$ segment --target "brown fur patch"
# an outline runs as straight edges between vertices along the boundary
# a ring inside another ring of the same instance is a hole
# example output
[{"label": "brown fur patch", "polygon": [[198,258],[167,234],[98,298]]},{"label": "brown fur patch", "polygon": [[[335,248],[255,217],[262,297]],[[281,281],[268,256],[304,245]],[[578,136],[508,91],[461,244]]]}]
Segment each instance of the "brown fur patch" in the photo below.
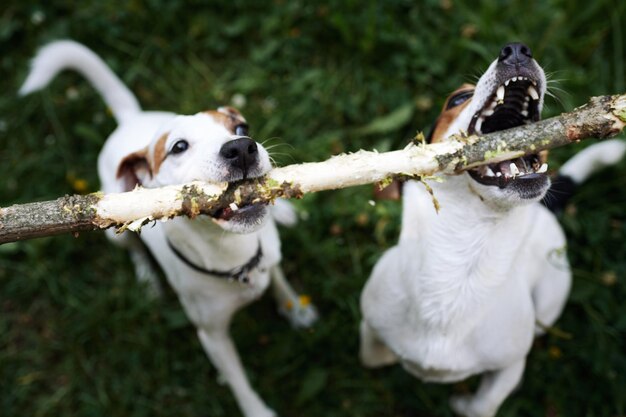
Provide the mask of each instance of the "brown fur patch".
[{"label": "brown fur patch", "polygon": [[217,109],[218,112],[225,114],[234,118],[237,119],[243,123],[247,122],[246,121],[244,117],[242,115],[236,108],[229,106],[222,106]]},{"label": "brown fur patch", "polygon": [[447,109],[450,100],[453,96],[462,92],[467,92],[475,90],[475,86],[471,84],[465,83],[449,95],[444,104],[440,115],[436,121],[430,139],[430,143],[435,143],[444,139],[443,135],[459,114],[468,106],[472,99],[470,98],[460,105]]},{"label": "brown fur patch", "polygon": [[154,147],[154,151],[152,163],[152,171],[154,175],[158,174],[160,167],[167,156],[166,143],[170,132],[166,132],[158,139]]},{"label": "brown fur patch", "polygon": [[210,116],[217,122],[223,125],[231,134],[235,134],[235,127],[242,124],[246,124],[246,120],[235,108],[231,107],[221,107],[216,110],[210,110],[203,112]]}]

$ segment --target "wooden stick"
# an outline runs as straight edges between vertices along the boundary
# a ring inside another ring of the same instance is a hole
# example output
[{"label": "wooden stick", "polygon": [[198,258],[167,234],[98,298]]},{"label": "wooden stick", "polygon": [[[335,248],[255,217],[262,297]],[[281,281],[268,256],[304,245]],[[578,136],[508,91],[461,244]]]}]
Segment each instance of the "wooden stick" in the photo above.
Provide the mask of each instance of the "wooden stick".
[{"label": "wooden stick", "polygon": [[104,195],[97,193],[81,196],[68,196],[52,201],[16,205],[0,209],[0,243],[70,232],[117,227],[122,231],[129,229],[137,231],[143,224],[155,220],[165,220],[182,214],[192,218],[201,214],[212,216],[228,207],[236,209],[249,204],[271,203],[277,198],[299,198],[306,193],[343,188],[377,182],[384,184],[397,177],[415,178],[429,176],[436,173],[453,174],[475,166],[507,160],[589,138],[605,138],[613,136],[623,130],[626,124],[626,95],[596,97],[572,112],[539,122],[482,136],[456,136],[445,142],[428,145],[413,142],[402,150],[382,153],[364,151],[336,156],[322,162],[292,165],[270,171],[265,177],[228,184],[193,183],[154,189],[139,188],[127,193]]}]

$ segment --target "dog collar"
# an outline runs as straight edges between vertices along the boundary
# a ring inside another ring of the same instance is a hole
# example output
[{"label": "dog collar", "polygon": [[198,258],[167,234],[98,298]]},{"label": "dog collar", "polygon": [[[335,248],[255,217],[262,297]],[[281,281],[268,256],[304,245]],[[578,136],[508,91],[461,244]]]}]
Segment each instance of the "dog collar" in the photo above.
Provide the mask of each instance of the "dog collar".
[{"label": "dog collar", "polygon": [[258,249],[256,253],[248,262],[241,266],[228,270],[224,271],[208,269],[195,264],[186,257],[178,250],[176,248],[169,239],[166,239],[169,247],[175,255],[189,267],[197,271],[205,274],[236,281],[247,284],[250,281],[249,276],[250,272],[258,266],[263,255],[260,240],[259,242]]}]

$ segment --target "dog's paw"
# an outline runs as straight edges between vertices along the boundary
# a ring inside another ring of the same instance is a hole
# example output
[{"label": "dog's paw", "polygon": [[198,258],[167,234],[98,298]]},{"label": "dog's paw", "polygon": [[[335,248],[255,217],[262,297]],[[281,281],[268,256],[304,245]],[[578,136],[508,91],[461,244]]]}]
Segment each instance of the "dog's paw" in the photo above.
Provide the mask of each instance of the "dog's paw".
[{"label": "dog's paw", "polygon": [[318,315],[316,307],[311,303],[310,297],[301,294],[299,297],[290,300],[279,308],[279,312],[288,319],[291,325],[295,328],[309,328],[316,322],[319,316]]},{"label": "dog's paw", "polygon": [[476,401],[475,395],[456,395],[450,398],[450,406],[455,413],[461,416],[468,417],[494,417],[496,412],[495,410],[488,410]]}]

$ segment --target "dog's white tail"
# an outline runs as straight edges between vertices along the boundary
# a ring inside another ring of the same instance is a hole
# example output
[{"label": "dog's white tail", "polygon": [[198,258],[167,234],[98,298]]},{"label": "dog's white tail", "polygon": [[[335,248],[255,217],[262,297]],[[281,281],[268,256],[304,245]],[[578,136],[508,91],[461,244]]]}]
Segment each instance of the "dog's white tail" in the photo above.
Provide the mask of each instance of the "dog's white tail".
[{"label": "dog's white tail", "polygon": [[603,168],[616,164],[623,158],[626,153],[626,142],[618,139],[613,139],[596,143],[582,150],[564,164],[559,171],[560,175],[569,177],[577,184],[581,184],[590,176]]},{"label": "dog's white tail", "polygon": [[140,106],[136,98],[131,92],[101,59],[92,51],[83,45],[73,41],[66,40],[53,42],[40,49],[32,62],[31,70],[26,80],[19,91],[19,95],[25,95],[43,88],[61,71],[67,69],[72,69],[78,72],[88,79],[102,96],[104,100],[111,110],[118,123],[122,123],[126,118],[141,111]]},{"label": "dog's white tail", "polygon": [[294,226],[298,221],[298,216],[296,211],[293,205],[289,201],[281,199],[276,199],[270,209],[271,214],[277,223],[283,226],[288,227]]},{"label": "dog's white tail", "polygon": [[564,209],[572,195],[575,193],[577,186],[581,184],[594,173],[604,168],[618,163],[626,154],[626,142],[618,139],[606,140],[592,145],[579,152],[561,167],[556,177],[552,179],[552,184],[549,192],[542,202],[547,207],[554,212],[558,212]]}]

